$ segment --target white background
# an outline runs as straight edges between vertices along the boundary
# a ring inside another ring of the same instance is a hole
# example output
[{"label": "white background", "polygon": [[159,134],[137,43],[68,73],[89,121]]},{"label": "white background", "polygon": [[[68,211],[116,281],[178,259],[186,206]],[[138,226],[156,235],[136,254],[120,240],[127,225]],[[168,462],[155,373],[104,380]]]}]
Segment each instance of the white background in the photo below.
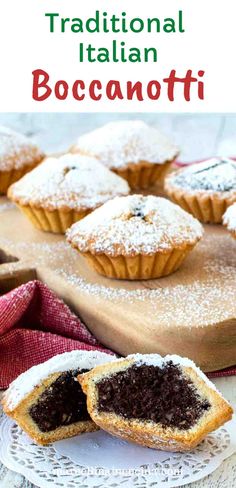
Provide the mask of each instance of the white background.
[{"label": "white background", "polygon": [[[2,0],[0,9],[1,17],[0,43],[1,49],[0,111],[93,111],[116,111],[180,112],[184,111],[201,112],[236,112],[236,83],[235,54],[236,36],[235,32],[236,4],[235,0],[148,0],[142,1],[122,0]],[[75,101],[71,95],[64,101],[58,101],[52,96],[45,102],[35,102],[32,98],[32,71],[39,68],[49,72],[52,86],[59,79],[65,79],[70,85],[77,79],[82,79],[87,83],[96,77],[104,83],[111,79],[119,79],[123,85],[126,80],[147,82],[152,79],[160,80],[168,75],[171,69],[176,68],[178,76],[183,76],[187,69],[192,69],[194,74],[200,69],[205,70],[205,100],[200,102],[195,95],[190,103],[183,99],[182,89],[178,90],[175,102],[169,102],[164,90],[159,101],[110,101],[105,98],[98,102],[87,99],[82,102]],[[184,25],[186,30],[185,34],[99,34],[49,33],[49,19],[44,17],[45,12],[57,12],[66,17],[80,17],[84,19],[93,15],[96,9],[120,15],[122,11],[127,11],[127,17],[160,17],[176,17],[179,9],[184,11]],[[125,41],[127,46],[134,47],[154,46],[158,48],[159,58],[158,63],[117,63],[78,63],[78,42],[91,43],[98,47],[109,45],[114,38]]]}]

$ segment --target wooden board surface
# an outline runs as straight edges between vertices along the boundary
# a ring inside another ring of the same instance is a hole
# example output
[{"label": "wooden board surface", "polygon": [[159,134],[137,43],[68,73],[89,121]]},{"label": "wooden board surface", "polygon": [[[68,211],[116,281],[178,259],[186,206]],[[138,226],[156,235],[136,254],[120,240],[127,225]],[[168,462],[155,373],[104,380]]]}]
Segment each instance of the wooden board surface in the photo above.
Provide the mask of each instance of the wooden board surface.
[{"label": "wooden board surface", "polygon": [[112,280],[100,276],[89,268],[83,258],[66,243],[64,236],[49,234],[36,230],[20,211],[5,199],[0,198],[0,289],[2,293],[21,283],[37,277],[50,286],[85,322],[89,328],[102,343],[122,354],[141,352],[175,353],[193,358],[205,371],[223,368],[235,364],[236,352],[236,313],[235,290],[236,243],[222,226],[206,226],[204,238],[189,256],[179,271],[166,278],[140,282],[128,282]]}]

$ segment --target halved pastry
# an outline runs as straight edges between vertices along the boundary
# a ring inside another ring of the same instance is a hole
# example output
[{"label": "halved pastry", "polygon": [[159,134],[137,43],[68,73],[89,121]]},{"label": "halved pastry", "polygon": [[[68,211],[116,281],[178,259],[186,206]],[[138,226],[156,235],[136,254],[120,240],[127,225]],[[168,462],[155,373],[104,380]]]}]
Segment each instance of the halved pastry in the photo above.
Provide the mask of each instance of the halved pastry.
[{"label": "halved pastry", "polygon": [[77,435],[86,432],[97,430],[98,428],[91,419],[87,410],[86,403],[86,398],[77,379],[78,374],[83,373],[100,364],[114,360],[114,356],[98,351],[90,351],[77,350],[58,355],[43,363],[29,369],[12,382],[4,395],[2,403],[4,412],[15,420],[25,432],[39,444],[46,445],[54,441]]},{"label": "halved pastry", "polygon": [[223,217],[223,223],[227,228],[230,232],[232,236],[236,239],[236,203],[235,203],[229,207]]},{"label": "halved pastry", "polygon": [[169,451],[187,451],[193,449],[210,432],[217,428],[232,418],[232,408],[207,378],[195,365],[192,361],[175,355],[163,357],[156,354],[143,355],[139,354],[129,356],[125,359],[117,360],[112,363],[99,366],[88,373],[77,377],[87,398],[87,406],[90,416],[98,426],[114,435],[147,447]]},{"label": "halved pastry", "polygon": [[126,181],[113,173],[106,168],[94,158],[78,155],[66,154],[57,158],[53,157],[48,158],[38,167],[15,184],[10,187],[8,193],[9,198],[17,204],[22,211],[31,221],[36,227],[42,230],[57,233],[64,233],[68,227],[110,199],[118,195],[127,195],[129,192],[129,187]]},{"label": "halved pastry", "polygon": [[168,176],[165,181],[165,189],[170,198],[184,209],[201,221],[205,223],[221,223],[223,215],[229,205],[236,201],[236,161],[225,158],[212,158],[212,159],[183,168]]},{"label": "halved pastry", "polygon": [[178,269],[186,256],[191,251],[203,234],[203,229],[200,223],[186,212],[166,199],[153,196],[132,195],[125,197],[118,197],[110,201],[79,222],[73,225],[67,232],[67,238],[71,245],[80,252],[97,272],[111,278],[134,280],[159,278],[168,275]]},{"label": "halved pastry", "polygon": [[143,122],[138,120],[123,120],[109,123],[105,125],[79,137],[76,143],[71,149],[72,152],[77,152],[95,157],[108,168],[127,180],[132,189],[144,189],[149,188],[162,181],[171,164],[176,158],[179,152],[177,147],[173,144],[155,128],[150,126]]},{"label": "halved pastry", "polygon": [[44,156],[42,151],[27,137],[6,127],[0,127],[0,194],[6,194],[10,185],[21,178],[25,174],[30,171],[41,162]]}]

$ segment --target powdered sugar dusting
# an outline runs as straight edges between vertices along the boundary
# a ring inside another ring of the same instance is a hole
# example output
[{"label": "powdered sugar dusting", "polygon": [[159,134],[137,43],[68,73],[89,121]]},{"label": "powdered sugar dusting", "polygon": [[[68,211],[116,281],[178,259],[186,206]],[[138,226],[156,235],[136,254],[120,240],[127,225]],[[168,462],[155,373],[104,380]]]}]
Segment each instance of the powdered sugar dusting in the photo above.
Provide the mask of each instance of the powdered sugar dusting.
[{"label": "powdered sugar dusting", "polygon": [[0,171],[7,171],[13,168],[19,169],[25,166],[29,165],[35,161],[40,161],[43,156],[39,149],[32,142],[29,138],[10,129],[5,127],[0,126]]},{"label": "powdered sugar dusting", "polygon": [[56,373],[61,373],[72,370],[81,369],[81,370],[85,369],[89,370],[96,366],[104,363],[113,361],[115,357],[99,351],[95,351],[73,350],[75,351],[68,352],[55,356],[47,361],[38,365],[34,366],[22,374],[11,383],[4,396],[8,408],[14,409],[21,401],[28,394],[38,385],[51,374]]},{"label": "powdered sugar dusting", "polygon": [[176,186],[182,188],[192,191],[200,191],[225,192],[236,192],[236,162],[233,160],[225,158],[214,158],[200,163],[194,164],[177,172],[176,174],[169,176],[168,180]]},{"label": "powdered sugar dusting", "polygon": [[68,240],[82,252],[90,251],[93,253],[105,253],[109,255],[135,255],[140,253],[145,254],[155,253],[159,250],[166,250],[186,244],[193,244],[203,236],[203,228],[197,220],[178,206],[163,198],[152,196],[132,195],[132,196],[116,198],[101,207],[81,221],[73,225],[67,234]]},{"label": "powdered sugar dusting", "polygon": [[25,176],[11,187],[11,191],[10,196],[21,204],[26,204],[30,203],[41,206],[48,206],[53,209],[67,207],[80,210],[85,209],[92,209],[97,207],[116,195],[125,195],[129,193],[129,187],[126,181],[110,171],[97,161],[96,159],[79,155],[66,154],[58,158],[48,158],[39,166]]},{"label": "powdered sugar dusting", "polygon": [[106,166],[113,169],[126,167],[131,163],[138,163],[144,161],[151,163],[155,163],[162,164],[177,157],[178,153],[178,148],[174,145],[156,129],[149,126],[145,123],[137,120],[138,121],[119,121],[109,123],[102,127],[79,137],[75,146],[74,150],[92,155],[96,157]]},{"label": "powdered sugar dusting", "polygon": [[3,212],[10,210],[16,207],[15,206],[12,202],[7,202],[1,203],[1,200],[0,203],[0,213]]},{"label": "powdered sugar dusting", "polygon": [[236,231],[236,203],[233,204],[233,205],[229,207],[223,217],[223,222],[227,227],[230,231]]}]

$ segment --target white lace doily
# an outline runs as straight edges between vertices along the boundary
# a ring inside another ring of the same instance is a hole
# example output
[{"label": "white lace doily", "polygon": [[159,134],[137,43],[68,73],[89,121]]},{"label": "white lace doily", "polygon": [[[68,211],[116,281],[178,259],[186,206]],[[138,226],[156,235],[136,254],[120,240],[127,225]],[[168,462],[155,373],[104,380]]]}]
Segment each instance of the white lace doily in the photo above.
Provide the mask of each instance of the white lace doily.
[{"label": "white lace doily", "polygon": [[[6,467],[23,475],[30,481],[41,488],[92,488],[103,486],[115,488],[121,485],[123,488],[140,487],[172,488],[178,486],[182,486],[205,477],[212,472],[228,457],[236,451],[236,423],[235,419],[208,436],[195,450],[189,453],[171,453],[152,450],[133,445],[99,432],[84,435],[84,443],[81,436],[68,440],[59,442],[47,447],[38,446],[25,435],[20,428],[3,414],[0,420],[0,459]],[[113,465],[113,470],[109,469]]]}]

